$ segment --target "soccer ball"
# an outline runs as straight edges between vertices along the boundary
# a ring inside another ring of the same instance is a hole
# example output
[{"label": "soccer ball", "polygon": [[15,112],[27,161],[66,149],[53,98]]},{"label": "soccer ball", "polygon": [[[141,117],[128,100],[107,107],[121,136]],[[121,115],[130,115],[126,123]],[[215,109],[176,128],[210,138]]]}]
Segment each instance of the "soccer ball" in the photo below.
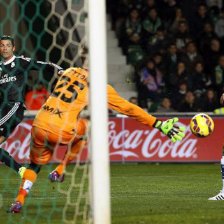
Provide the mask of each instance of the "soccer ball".
[{"label": "soccer ball", "polygon": [[190,124],[190,128],[193,134],[198,137],[206,137],[213,133],[214,127],[214,123],[211,117],[208,115],[204,113],[200,113],[198,114],[197,114],[191,119]]}]

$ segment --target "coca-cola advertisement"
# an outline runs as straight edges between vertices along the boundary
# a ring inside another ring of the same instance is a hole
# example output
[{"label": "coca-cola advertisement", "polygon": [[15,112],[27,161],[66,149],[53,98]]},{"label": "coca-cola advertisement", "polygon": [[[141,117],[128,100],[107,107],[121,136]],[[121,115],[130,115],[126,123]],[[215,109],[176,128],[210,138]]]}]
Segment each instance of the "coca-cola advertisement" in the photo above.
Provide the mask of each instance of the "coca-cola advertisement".
[{"label": "coca-cola advertisement", "polygon": [[[189,123],[191,118],[187,117],[181,117],[178,123],[186,128],[184,140],[173,143],[163,134],[158,129],[150,128],[132,119],[121,117],[123,118],[110,118],[108,124],[108,140],[110,152],[110,160],[120,162],[132,161],[139,162],[215,162],[219,161],[222,155],[222,149],[224,141],[224,135],[222,129],[224,126],[224,120],[218,117],[213,117],[215,128],[213,133],[209,136],[205,138],[198,138],[191,133]],[[25,119],[14,131],[8,139],[8,140],[1,145],[1,147],[7,150],[19,163],[29,162],[30,138],[30,132],[33,120],[31,119]],[[55,151],[54,155],[52,158],[51,162],[59,162],[63,157],[66,150],[66,146],[59,146]],[[79,159],[82,161],[86,161],[88,152],[87,145],[83,150]],[[164,120],[168,118],[160,118]]]},{"label": "coca-cola advertisement", "polygon": [[110,119],[109,124],[109,134],[110,156],[111,161],[139,161],[150,162],[154,161],[163,162],[206,162],[219,161],[222,155],[222,149],[224,141],[224,137],[221,130],[224,124],[223,120],[219,118],[214,118],[215,128],[213,133],[209,136],[205,138],[198,138],[191,133],[190,126],[190,118],[186,117],[179,120],[179,124],[186,128],[184,140],[173,143],[163,134],[157,129],[147,127],[134,120],[128,118],[118,119]]}]

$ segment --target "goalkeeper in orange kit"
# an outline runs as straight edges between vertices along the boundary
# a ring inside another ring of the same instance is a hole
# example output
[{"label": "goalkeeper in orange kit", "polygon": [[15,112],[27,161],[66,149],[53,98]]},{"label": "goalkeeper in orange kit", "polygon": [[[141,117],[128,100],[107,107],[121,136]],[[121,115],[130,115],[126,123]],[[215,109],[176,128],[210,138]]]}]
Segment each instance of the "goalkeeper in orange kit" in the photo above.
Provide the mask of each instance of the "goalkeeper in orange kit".
[{"label": "goalkeeper in orange kit", "polygon": [[[70,150],[67,151],[63,161],[49,176],[52,181],[63,181],[64,176],[63,173],[66,165],[74,159],[74,158],[87,141],[84,138],[87,127],[87,119],[79,119],[79,115],[80,113],[88,103],[88,84],[87,80],[88,76],[88,71],[80,68],[69,68],[62,74],[57,83],[53,92],[46,102],[39,111],[34,120],[31,132],[30,159],[31,162],[25,172],[21,183],[18,195],[8,212],[20,212],[27,196],[33,185],[41,168],[41,165],[47,164],[51,160],[55,147],[60,144],[66,144],[70,146]],[[174,124],[178,121],[178,118],[170,119],[164,122],[149,114],[139,107],[127,101],[118,95],[116,91],[109,85],[107,85],[108,99],[108,106],[112,109],[124,114],[150,127],[158,128],[159,130],[170,138],[172,142],[181,141],[184,136],[185,129]]]}]

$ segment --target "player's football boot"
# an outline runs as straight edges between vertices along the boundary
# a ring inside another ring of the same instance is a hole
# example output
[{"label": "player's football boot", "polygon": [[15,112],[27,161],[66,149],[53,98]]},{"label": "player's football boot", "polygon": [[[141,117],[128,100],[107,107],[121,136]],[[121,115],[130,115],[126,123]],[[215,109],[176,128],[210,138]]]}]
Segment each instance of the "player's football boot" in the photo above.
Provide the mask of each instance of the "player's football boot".
[{"label": "player's football boot", "polygon": [[222,190],[221,189],[220,193],[213,197],[211,197],[207,200],[224,200],[224,191]]},{"label": "player's football boot", "polygon": [[55,171],[55,170],[51,172],[48,177],[49,178],[51,182],[63,182],[65,178],[65,174],[59,175],[57,171]]},{"label": "player's football boot", "polygon": [[26,170],[26,167],[21,167],[18,172],[21,178],[23,178],[23,176]]},{"label": "player's football boot", "polygon": [[19,213],[20,212],[22,208],[22,204],[20,202],[17,202],[13,203],[9,209],[8,208],[7,213]]}]

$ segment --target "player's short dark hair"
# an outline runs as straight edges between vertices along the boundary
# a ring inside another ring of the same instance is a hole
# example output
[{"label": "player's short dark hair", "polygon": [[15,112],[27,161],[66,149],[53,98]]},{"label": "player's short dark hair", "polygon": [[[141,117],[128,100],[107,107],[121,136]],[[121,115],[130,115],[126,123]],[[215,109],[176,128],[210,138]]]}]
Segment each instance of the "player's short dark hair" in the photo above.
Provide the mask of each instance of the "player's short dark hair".
[{"label": "player's short dark hair", "polygon": [[0,37],[0,41],[3,40],[7,40],[11,41],[12,45],[14,46],[15,45],[14,42],[14,38],[10,36],[6,35],[4,35]]}]

